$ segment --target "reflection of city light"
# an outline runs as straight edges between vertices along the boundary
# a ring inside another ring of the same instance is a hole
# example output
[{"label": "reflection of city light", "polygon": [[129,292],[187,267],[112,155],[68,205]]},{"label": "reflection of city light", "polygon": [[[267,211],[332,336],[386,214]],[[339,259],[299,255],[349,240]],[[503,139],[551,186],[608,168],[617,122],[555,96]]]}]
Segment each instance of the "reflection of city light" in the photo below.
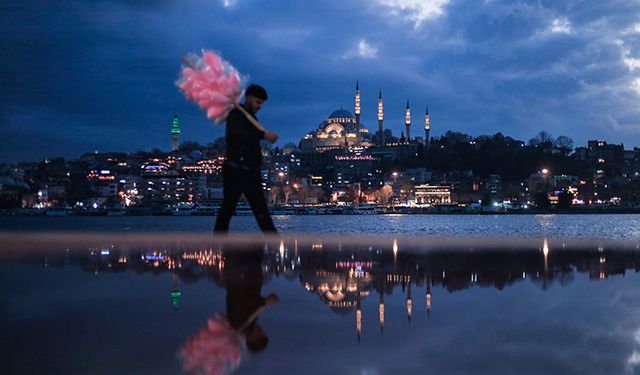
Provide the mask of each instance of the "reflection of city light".
[{"label": "reflection of city light", "polygon": [[398,251],[398,248],[397,239],[394,239],[393,244],[393,248],[394,260],[396,259]]},{"label": "reflection of city light", "polygon": [[284,245],[284,241],[282,240],[280,241],[279,250],[281,261],[282,261],[284,257],[285,248]]},{"label": "reflection of city light", "polygon": [[357,333],[359,337],[361,333],[361,326],[362,312],[360,307],[358,307],[356,311],[356,323]]}]

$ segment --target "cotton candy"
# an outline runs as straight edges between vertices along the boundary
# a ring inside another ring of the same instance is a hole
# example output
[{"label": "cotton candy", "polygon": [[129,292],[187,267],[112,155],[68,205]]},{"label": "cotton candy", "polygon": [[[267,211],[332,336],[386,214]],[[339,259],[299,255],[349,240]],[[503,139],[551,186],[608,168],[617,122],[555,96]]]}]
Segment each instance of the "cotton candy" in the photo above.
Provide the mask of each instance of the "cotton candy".
[{"label": "cotton candy", "polygon": [[228,62],[212,51],[202,50],[202,56],[190,54],[185,58],[188,62],[187,66],[183,66],[180,72],[180,77],[175,83],[187,99],[194,102],[207,113],[207,117],[218,124],[224,123],[228,114],[241,100],[247,80]]},{"label": "cotton candy", "polygon": [[207,321],[207,326],[186,341],[180,351],[184,370],[188,372],[193,372],[208,375],[220,375],[225,374],[239,365],[242,348],[239,335],[230,325],[227,319],[220,315],[216,315]]}]

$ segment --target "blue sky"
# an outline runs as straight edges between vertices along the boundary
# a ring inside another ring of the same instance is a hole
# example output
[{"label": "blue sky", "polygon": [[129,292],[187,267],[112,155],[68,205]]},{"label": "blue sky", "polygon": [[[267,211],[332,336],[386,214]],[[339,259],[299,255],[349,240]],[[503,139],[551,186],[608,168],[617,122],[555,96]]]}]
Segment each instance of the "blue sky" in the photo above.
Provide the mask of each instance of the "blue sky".
[{"label": "blue sky", "polygon": [[340,106],[353,111],[355,82],[359,79],[362,98],[362,122],[371,130],[375,130],[377,93],[382,88],[385,110],[385,126],[398,135],[404,128],[404,108],[408,99],[413,107],[413,135],[421,135],[425,106],[429,106],[433,136],[452,130],[476,135],[500,132],[526,141],[542,130],[571,137],[577,146],[596,138],[631,147],[640,146],[640,1],[560,1],[356,0],[352,1],[160,0],[29,1],[9,0],[0,5],[0,161],[36,160],[53,156],[76,157],[86,151],[132,151],[155,148],[169,150],[171,118],[176,111],[182,121],[182,139],[205,144],[224,134],[224,128],[211,124],[196,106],[186,101],[174,86],[183,53],[207,48],[216,50],[253,81],[268,88],[270,99],[259,116],[264,125],[281,135],[280,146],[289,141],[296,142]]}]

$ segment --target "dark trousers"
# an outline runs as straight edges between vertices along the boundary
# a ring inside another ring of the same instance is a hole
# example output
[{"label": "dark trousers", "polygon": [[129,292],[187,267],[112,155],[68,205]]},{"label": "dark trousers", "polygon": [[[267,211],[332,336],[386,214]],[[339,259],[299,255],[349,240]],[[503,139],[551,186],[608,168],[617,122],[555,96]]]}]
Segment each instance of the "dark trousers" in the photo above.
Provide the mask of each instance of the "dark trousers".
[{"label": "dark trousers", "polygon": [[278,233],[275,227],[268,211],[267,204],[262,187],[262,180],[259,171],[250,170],[246,170],[239,168],[233,168],[225,166],[223,169],[223,201],[217,216],[214,231],[216,233],[228,233],[230,221],[241,195],[243,193],[252,209],[257,222],[263,233]]}]

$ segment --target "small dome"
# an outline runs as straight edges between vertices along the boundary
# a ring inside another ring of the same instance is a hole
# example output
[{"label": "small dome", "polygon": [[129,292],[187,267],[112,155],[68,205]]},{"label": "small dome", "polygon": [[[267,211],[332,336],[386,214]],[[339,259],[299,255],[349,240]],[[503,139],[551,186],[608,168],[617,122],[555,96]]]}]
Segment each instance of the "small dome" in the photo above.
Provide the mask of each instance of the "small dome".
[{"label": "small dome", "polygon": [[355,116],[349,111],[341,108],[331,113],[328,118],[346,118],[355,119]]}]

